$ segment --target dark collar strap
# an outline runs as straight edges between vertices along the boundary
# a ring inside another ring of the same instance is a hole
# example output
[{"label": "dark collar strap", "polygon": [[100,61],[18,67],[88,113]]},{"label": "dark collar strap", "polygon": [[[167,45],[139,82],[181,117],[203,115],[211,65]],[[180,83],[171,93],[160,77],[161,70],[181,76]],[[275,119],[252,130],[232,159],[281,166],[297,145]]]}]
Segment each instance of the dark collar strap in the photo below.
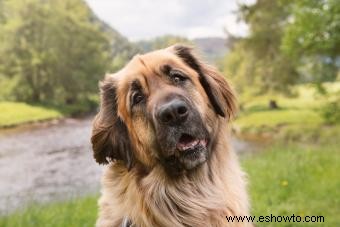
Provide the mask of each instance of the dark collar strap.
[{"label": "dark collar strap", "polygon": [[124,217],[122,222],[121,227],[133,227],[134,226],[131,221],[128,217]]}]

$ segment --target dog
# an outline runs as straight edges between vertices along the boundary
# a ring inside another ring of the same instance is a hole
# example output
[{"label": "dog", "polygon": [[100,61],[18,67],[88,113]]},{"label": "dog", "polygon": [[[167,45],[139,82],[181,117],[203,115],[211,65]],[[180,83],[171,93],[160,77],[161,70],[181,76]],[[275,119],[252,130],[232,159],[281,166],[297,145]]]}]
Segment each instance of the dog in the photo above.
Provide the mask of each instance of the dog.
[{"label": "dog", "polygon": [[99,215],[96,226],[101,227],[131,226],[146,227],[168,227],[251,226],[250,223],[228,222],[226,216],[242,216],[249,215],[249,205],[247,196],[245,175],[239,166],[237,158],[229,145],[230,139],[228,123],[233,117],[237,109],[235,95],[230,85],[217,70],[201,61],[190,47],[178,44],[167,48],[136,56],[122,69],[114,74],[107,75],[100,84],[101,98],[100,109],[93,122],[92,143],[95,160],[100,164],[107,164],[102,180],[102,194],[99,200]]}]

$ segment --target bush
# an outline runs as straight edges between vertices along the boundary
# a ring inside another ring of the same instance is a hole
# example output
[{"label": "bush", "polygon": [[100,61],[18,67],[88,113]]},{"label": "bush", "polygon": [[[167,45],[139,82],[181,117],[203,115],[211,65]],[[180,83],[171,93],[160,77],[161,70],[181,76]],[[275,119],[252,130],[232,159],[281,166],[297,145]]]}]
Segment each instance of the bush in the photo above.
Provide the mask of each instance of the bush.
[{"label": "bush", "polygon": [[340,97],[339,97],[334,101],[328,102],[322,109],[321,114],[324,119],[326,123],[331,124],[339,123],[340,121]]}]

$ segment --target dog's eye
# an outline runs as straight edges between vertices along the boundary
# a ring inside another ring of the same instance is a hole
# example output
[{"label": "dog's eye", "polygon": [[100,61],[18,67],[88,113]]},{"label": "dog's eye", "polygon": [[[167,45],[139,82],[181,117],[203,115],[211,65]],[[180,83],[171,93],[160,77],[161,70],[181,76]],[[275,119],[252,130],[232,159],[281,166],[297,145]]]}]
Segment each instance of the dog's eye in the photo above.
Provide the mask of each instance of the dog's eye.
[{"label": "dog's eye", "polygon": [[135,92],[134,94],[133,92],[132,99],[132,105],[135,105],[139,103],[144,99],[144,95],[143,94],[139,92]]},{"label": "dog's eye", "polygon": [[182,82],[186,80],[187,78],[180,72],[176,71],[172,71],[171,73],[170,71],[170,76],[173,81],[177,84]]}]

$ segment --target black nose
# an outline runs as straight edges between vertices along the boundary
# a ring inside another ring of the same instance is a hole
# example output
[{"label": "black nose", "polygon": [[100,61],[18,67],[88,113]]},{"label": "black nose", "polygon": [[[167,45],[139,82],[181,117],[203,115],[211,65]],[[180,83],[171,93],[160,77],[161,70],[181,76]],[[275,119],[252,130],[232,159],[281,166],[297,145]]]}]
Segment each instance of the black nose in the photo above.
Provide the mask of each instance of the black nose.
[{"label": "black nose", "polygon": [[170,124],[180,124],[184,122],[187,119],[188,115],[188,108],[187,104],[183,101],[178,99],[174,99],[164,104],[159,108],[158,115],[158,119],[161,123]]}]

